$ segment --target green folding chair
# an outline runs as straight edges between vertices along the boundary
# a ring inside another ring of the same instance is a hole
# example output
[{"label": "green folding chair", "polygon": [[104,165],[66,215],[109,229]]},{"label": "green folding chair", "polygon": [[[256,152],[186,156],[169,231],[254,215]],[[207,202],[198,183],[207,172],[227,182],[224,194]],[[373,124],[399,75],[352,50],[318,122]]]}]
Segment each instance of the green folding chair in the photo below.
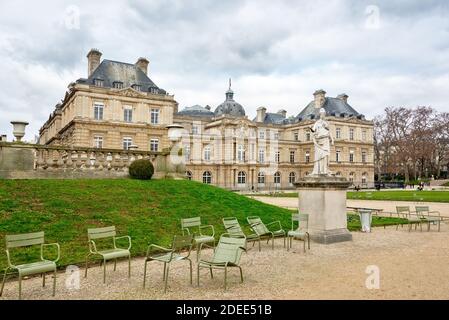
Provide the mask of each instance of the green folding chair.
[{"label": "green folding chair", "polygon": [[244,233],[236,217],[226,217],[222,219],[226,232],[230,237],[237,238],[245,238],[247,242],[253,242],[253,247],[257,240],[259,248],[259,251],[261,251],[260,236],[254,233],[255,234],[250,234],[248,235]]},{"label": "green folding chair", "polygon": [[[132,276],[131,275],[131,256],[130,252],[131,246],[131,240],[130,236],[124,236],[116,237],[116,229],[114,225],[109,227],[97,228],[92,228],[88,229],[88,238],[89,252],[86,258],[86,262],[85,277],[87,277],[88,267],[88,261],[90,256],[97,256],[101,257],[100,264],[103,263],[103,283],[106,283],[106,262],[110,260],[114,260],[114,272],[116,269],[117,259],[128,257],[128,277]],[[128,246],[126,249],[117,247],[116,241],[122,239],[128,239]],[[109,242],[105,249],[98,250],[96,241],[105,240]],[[109,240],[112,240],[113,247],[111,248]]]},{"label": "green folding chair", "polygon": [[[310,236],[308,232],[308,220],[309,214],[293,213],[292,216],[292,228],[288,231],[287,235],[289,242],[287,245],[287,251],[292,247],[292,242],[293,238],[303,241],[303,250],[305,253],[306,247],[306,240],[308,245],[308,249],[310,250]],[[296,221],[298,225],[296,229],[295,227]]]},{"label": "green folding chair", "polygon": [[190,269],[190,282],[192,285],[192,262],[189,258],[193,244],[193,235],[175,235],[172,242],[171,248],[167,248],[154,244],[152,244],[148,247],[144,267],[144,272],[143,287],[145,288],[147,268],[147,263],[151,261],[158,261],[164,263],[163,279],[165,283],[164,289],[164,293],[166,292],[168,279],[169,269],[171,263],[177,261],[183,261],[185,260],[189,261]]},{"label": "green folding chair", "polygon": [[[204,243],[206,245],[212,243],[212,248],[216,247],[215,246],[215,231],[213,225],[202,225],[200,217],[195,217],[191,218],[187,218],[181,219],[181,226],[183,234],[188,234],[193,235],[194,241],[197,251],[197,262],[200,248],[200,245]],[[211,234],[204,234],[203,231],[205,229],[209,229],[211,232]]]},{"label": "green folding chair", "polygon": [[[19,300],[22,296],[22,277],[41,273],[43,280],[42,286],[45,287],[45,274],[48,272],[53,272],[54,279],[53,280],[53,296],[55,296],[56,284],[56,274],[57,266],[56,264],[60,257],[60,247],[58,243],[53,243],[45,244],[44,237],[44,232],[35,232],[37,233],[32,233],[12,235],[5,235],[6,243],[6,251],[8,267],[5,269],[0,294],[2,296],[8,270],[12,270],[18,273],[19,277]],[[35,245],[40,245],[40,260],[24,264],[15,265],[11,262],[10,253],[10,249],[15,249],[33,246]],[[49,246],[54,246],[57,250],[57,258],[54,260],[49,260],[44,258],[44,248]]]},{"label": "green folding chair", "polygon": [[441,216],[439,211],[430,211],[429,206],[415,206],[415,210],[418,217],[423,221],[421,222],[426,222],[428,226],[428,231],[430,231],[430,225],[433,224],[437,224],[438,226],[438,232],[440,231],[441,219],[442,221]]},{"label": "green folding chair", "polygon": [[[272,249],[274,249],[274,239],[278,237],[283,237],[284,241],[284,248],[286,245],[286,232],[282,227],[280,221],[274,221],[265,225],[258,216],[251,216],[246,218],[249,224],[251,229],[261,238],[267,239],[267,244],[271,239],[272,243]],[[271,230],[267,227],[274,226],[277,225],[278,229],[274,230]]]},{"label": "green folding chair", "polygon": [[[421,232],[422,230],[422,221],[418,215],[414,214],[411,213],[410,208],[409,206],[396,206],[396,211],[398,215],[398,217],[407,220],[407,224],[409,225],[409,233],[411,230],[413,225],[415,225],[415,229],[416,231],[418,225],[420,226]],[[398,230],[399,223],[396,227],[396,230]],[[402,228],[402,223],[401,226]]]},{"label": "green folding chair", "polygon": [[[200,268],[208,268],[210,271],[210,275],[213,279],[213,269],[217,269],[224,270],[225,273],[224,278],[224,285],[225,291],[227,288],[227,276],[228,268],[239,268],[240,274],[241,282],[243,282],[243,275],[242,268],[239,266],[242,252],[246,251],[246,238],[233,238],[228,236],[222,235],[216,248],[214,252],[213,256],[211,260],[203,259],[199,258],[197,269],[197,285],[200,286]],[[201,244],[199,253],[201,256],[201,251],[203,244]]]}]

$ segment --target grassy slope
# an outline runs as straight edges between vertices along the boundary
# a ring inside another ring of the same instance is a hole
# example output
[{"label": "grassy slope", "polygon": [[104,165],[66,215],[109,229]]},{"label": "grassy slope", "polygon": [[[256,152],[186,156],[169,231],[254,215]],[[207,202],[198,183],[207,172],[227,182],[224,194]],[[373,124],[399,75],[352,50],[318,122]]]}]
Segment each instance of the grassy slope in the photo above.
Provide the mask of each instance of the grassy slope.
[{"label": "grassy slope", "polygon": [[[150,242],[168,246],[173,235],[180,232],[180,219],[184,217],[201,216],[204,224],[213,224],[217,235],[224,233],[221,218],[227,216],[236,216],[243,225],[247,215],[258,215],[265,221],[280,220],[284,228],[289,229],[291,211],[259,202],[237,194],[214,187],[191,181],[158,180],[146,181],[122,179],[112,180],[0,180],[0,246],[3,247],[5,234],[32,232],[45,230],[47,242],[59,242],[61,246],[61,265],[82,262],[87,252],[86,228],[115,225],[120,235],[130,235],[133,240],[132,253],[142,255]],[[24,257],[24,261],[36,257],[36,251],[29,249]],[[349,226],[352,230],[359,228],[358,221],[351,220]],[[0,268],[5,267],[5,256],[2,252],[0,256]]]}]

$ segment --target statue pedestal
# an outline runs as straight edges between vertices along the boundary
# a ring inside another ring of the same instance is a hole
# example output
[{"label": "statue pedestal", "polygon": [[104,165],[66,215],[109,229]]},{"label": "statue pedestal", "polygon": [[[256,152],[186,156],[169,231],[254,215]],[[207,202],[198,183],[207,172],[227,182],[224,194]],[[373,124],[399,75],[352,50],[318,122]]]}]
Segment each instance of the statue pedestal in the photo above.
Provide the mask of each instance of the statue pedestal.
[{"label": "statue pedestal", "polygon": [[311,239],[316,242],[326,244],[352,240],[352,236],[347,227],[346,196],[346,191],[350,184],[345,178],[325,175],[312,175],[304,178],[295,183],[295,185],[299,193],[299,212],[304,213],[309,215],[308,227]]}]

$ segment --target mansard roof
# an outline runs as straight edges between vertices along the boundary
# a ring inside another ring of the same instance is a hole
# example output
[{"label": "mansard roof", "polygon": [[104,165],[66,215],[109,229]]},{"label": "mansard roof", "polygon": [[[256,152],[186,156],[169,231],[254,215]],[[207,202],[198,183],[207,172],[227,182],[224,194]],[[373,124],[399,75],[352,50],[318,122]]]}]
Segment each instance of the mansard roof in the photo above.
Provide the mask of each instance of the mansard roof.
[{"label": "mansard roof", "polygon": [[[343,99],[339,98],[326,97],[322,108],[324,108],[327,116],[344,117],[357,117],[363,119],[365,116],[359,113],[352,107],[346,102]],[[320,108],[316,108],[314,101],[311,101],[297,116],[298,121],[309,119],[315,119],[319,118],[319,112]]]}]

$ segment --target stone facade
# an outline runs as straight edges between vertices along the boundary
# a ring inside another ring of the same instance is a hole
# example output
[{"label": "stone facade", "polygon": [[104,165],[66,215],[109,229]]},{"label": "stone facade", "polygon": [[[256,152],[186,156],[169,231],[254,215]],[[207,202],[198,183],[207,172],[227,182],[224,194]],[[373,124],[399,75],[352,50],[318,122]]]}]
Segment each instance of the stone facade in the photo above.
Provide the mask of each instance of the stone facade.
[{"label": "stone facade", "polygon": [[147,76],[149,61],[141,57],[135,65],[107,60],[100,61],[101,53],[94,48],[88,55],[88,78],[78,80],[70,85],[62,103],[58,104],[48,120],[40,130],[40,143],[46,145],[57,145],[119,149],[131,146],[143,151],[158,151],[170,147],[166,126],[174,123],[183,125],[184,131],[180,146],[186,166],[186,176],[192,179],[232,189],[283,189],[294,188],[294,182],[312,172],[314,159],[310,128],[316,119],[318,108],[324,108],[335,142],[331,150],[330,169],[337,175],[342,176],[362,187],[371,185],[374,180],[373,122],[367,120],[348,104],[348,96],[344,93],[335,98],[326,97],[325,90],[316,90],[313,101],[296,116],[287,117],[284,110],[269,114],[265,107],[258,108],[256,117],[252,120],[248,118],[242,105],[236,102],[230,85],[225,94],[225,101],[212,112],[210,107],[195,106],[186,108],[178,112],[178,105],[173,96],[156,86]]}]

